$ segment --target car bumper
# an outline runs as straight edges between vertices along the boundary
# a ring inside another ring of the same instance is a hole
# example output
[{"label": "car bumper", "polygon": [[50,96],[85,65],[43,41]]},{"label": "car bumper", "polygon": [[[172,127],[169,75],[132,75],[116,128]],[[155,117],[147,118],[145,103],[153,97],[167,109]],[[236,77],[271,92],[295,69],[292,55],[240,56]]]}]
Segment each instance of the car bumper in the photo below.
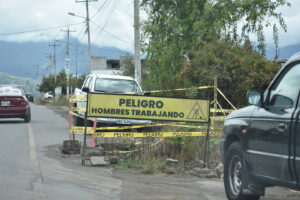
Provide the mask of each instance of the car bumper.
[{"label": "car bumper", "polygon": [[27,106],[25,107],[1,107],[0,105],[0,118],[4,118],[8,117],[6,118],[17,117],[22,117],[26,115],[28,111],[29,106],[28,108]]}]

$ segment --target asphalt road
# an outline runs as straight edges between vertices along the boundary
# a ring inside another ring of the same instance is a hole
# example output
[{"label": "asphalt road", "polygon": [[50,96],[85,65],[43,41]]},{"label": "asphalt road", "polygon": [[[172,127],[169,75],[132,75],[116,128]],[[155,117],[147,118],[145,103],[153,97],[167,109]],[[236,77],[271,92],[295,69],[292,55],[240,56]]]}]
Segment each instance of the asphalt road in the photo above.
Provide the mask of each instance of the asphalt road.
[{"label": "asphalt road", "polygon": [[[81,166],[81,159],[79,155],[68,156],[60,154],[58,147],[64,139],[68,139],[68,124],[66,120],[51,110],[43,106],[37,106],[32,104],[32,122],[28,124],[23,123],[23,121],[18,119],[0,119],[0,200],[41,200],[45,199],[54,200],[66,200],[70,199],[75,200],[89,199],[106,200],[114,199],[129,200],[196,200],[226,200],[222,181],[204,180],[194,177],[182,175],[166,175],[162,174],[154,175],[149,175],[133,174],[125,172],[117,171],[107,168],[101,168]],[[299,199],[299,197],[291,196],[294,194],[287,189],[279,188],[272,188],[267,190],[267,194],[264,200],[281,200],[286,199],[290,200]]]}]

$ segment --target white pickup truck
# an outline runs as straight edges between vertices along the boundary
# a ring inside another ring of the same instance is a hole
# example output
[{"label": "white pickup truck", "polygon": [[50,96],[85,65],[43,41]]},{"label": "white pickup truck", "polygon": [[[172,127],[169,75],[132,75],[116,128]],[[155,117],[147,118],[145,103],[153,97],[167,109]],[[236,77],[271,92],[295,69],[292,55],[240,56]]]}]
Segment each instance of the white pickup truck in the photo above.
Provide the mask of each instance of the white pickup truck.
[{"label": "white pickup truck", "polygon": [[[142,95],[142,90],[140,86],[136,81],[136,80],[130,77],[124,76],[115,75],[111,75],[90,74],[86,78],[81,88],[88,87],[90,92],[97,93],[122,93],[135,92]],[[121,119],[115,118],[97,118],[97,122],[104,126],[115,125],[142,125],[149,124],[152,122],[148,120]],[[85,112],[81,111],[76,112],[83,117],[73,117],[73,121],[75,126],[81,126],[85,124],[83,118]],[[80,89],[76,88],[73,95],[85,95],[87,94]],[[73,107],[86,108],[86,103],[78,102],[73,105]],[[91,124],[91,121],[88,121],[88,124]]]}]

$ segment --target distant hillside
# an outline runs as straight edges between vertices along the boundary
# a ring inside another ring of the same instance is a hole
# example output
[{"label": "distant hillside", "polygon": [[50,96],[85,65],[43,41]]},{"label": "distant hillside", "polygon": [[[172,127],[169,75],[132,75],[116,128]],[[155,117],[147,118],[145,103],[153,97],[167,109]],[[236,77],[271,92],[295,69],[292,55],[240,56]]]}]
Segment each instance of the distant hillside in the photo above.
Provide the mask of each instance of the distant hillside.
[{"label": "distant hillside", "polygon": [[39,96],[40,93],[36,90],[39,82],[38,81],[26,78],[18,77],[7,74],[0,72],[0,84],[12,84],[23,85],[26,92],[27,92],[35,94],[35,96]]},{"label": "distant hillside", "polygon": [[[279,59],[287,59],[291,57],[294,54],[298,52],[300,52],[300,43],[297,44],[291,45],[290,45],[282,47],[279,47]],[[275,55],[275,49],[274,45],[272,45],[268,44],[266,50],[266,57],[269,59],[274,59]]]},{"label": "distant hillside", "polygon": [[[18,42],[0,41],[0,72],[9,74],[20,77],[24,77],[41,81],[43,75],[49,76],[47,68],[49,60],[47,52],[53,56],[53,47],[49,47],[49,44],[54,42]],[[118,59],[122,56],[126,55],[128,52],[122,50],[114,47],[99,47],[92,44],[92,56],[99,56],[106,57],[109,59]],[[77,60],[78,60],[78,74],[87,73],[89,69],[88,64],[88,49],[86,44],[81,44],[75,39],[71,39],[70,44],[79,44]],[[56,47],[57,73],[64,69],[65,65],[66,52],[65,51],[66,47],[64,42],[55,42],[61,45]],[[279,58],[288,58],[292,55],[300,50],[300,43],[279,48]],[[70,51],[71,67],[70,69],[71,73],[75,74],[75,63],[76,57],[74,45],[70,45]],[[267,44],[266,53],[266,57],[269,59],[274,59],[275,53],[274,45]],[[37,70],[36,64],[39,64],[39,70]],[[54,65],[52,68],[52,73],[54,73]]]},{"label": "distant hillside", "polygon": [[[41,80],[44,74],[48,76],[49,72],[47,68],[49,61],[49,59],[46,53],[49,52],[53,57],[54,51],[53,47],[49,47],[50,42],[52,45],[54,41],[48,42],[23,42],[25,43],[18,42],[0,41],[0,72],[1,72],[21,77],[27,77],[32,79]],[[92,56],[99,56],[106,57],[109,59],[118,59],[122,56],[126,55],[127,52],[117,48],[113,47],[99,47],[92,44]],[[89,68],[88,65],[88,49],[86,45],[78,43],[78,40],[72,39],[69,41],[73,44],[79,44],[77,61],[78,71],[79,74],[88,73]],[[66,51],[66,47],[64,42],[55,42],[61,45],[56,47],[56,54],[57,72],[61,71],[65,66]],[[75,73],[75,63],[76,57],[75,50],[75,46],[70,45],[71,73]],[[39,64],[39,70],[37,70],[36,64]],[[52,73],[54,73],[54,65],[52,68]]]}]

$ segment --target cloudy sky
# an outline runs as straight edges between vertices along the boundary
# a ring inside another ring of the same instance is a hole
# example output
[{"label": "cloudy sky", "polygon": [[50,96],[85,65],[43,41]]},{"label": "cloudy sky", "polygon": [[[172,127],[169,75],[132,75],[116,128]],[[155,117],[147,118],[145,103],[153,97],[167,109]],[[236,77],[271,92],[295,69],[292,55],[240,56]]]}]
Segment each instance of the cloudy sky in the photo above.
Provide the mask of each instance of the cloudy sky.
[{"label": "cloudy sky", "polygon": [[[82,18],[68,15],[68,11],[80,16],[86,16],[85,3],[77,3],[73,0],[10,0],[8,1],[0,0],[0,40],[19,41],[19,42],[30,41],[51,41],[64,38],[66,33],[59,30],[68,28],[66,27],[58,28],[44,31],[30,32],[37,30],[64,26],[70,24],[78,24],[69,28],[77,31],[70,34],[86,44],[85,26]],[[100,0],[90,3],[91,31],[91,35],[92,43],[101,46],[113,46],[128,51],[132,51],[133,47],[133,0]],[[287,34],[280,30],[279,45],[284,46],[297,43],[300,43],[300,36],[299,38],[300,27],[298,23],[300,20],[300,0],[289,0],[293,7],[288,7],[280,8],[288,27]],[[272,43],[272,30],[266,30],[265,34],[267,43]],[[20,34],[12,34],[12,33],[28,32]]]}]

